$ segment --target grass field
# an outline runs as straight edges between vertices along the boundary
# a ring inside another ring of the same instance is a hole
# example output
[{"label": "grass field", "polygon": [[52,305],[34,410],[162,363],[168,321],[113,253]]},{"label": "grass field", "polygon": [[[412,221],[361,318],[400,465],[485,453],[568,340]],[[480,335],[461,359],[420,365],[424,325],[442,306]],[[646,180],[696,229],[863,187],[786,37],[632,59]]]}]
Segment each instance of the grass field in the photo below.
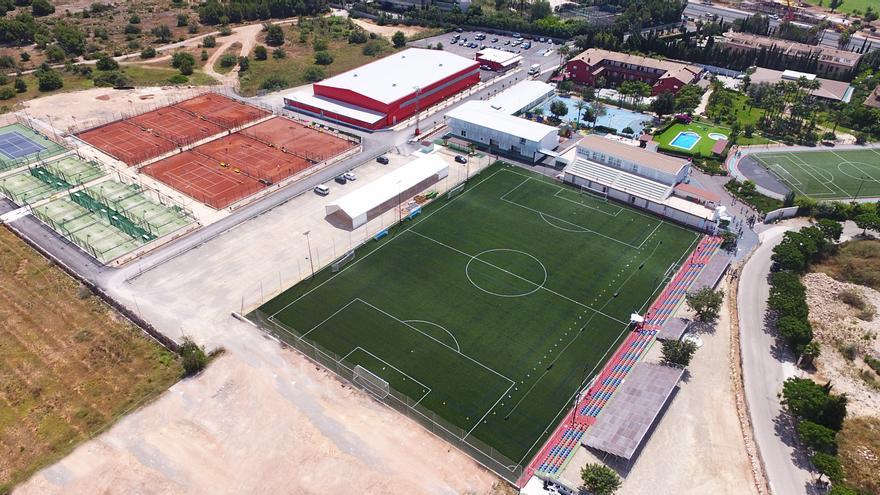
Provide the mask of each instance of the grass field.
[{"label": "grass field", "polygon": [[573,393],[599,370],[628,327],[630,313],[644,310],[663,283],[665,274],[696,244],[698,234],[620,205],[591,196],[517,168],[495,165],[473,180],[466,191],[450,200],[442,199],[380,241],[367,243],[343,270],[335,274],[327,269],[268,302],[251,315],[289,341],[304,338],[339,356],[348,368],[358,364],[383,378],[429,416],[436,414],[469,443],[475,438],[509,459],[511,467],[527,461],[570,403]]},{"label": "grass field", "polygon": [[[708,133],[715,133],[722,134],[729,137],[730,131],[728,129],[704,123],[699,123],[695,122],[690,124],[674,124],[661,134],[655,138],[659,145],[660,150],[670,151],[681,154],[689,154],[695,156],[712,157],[712,148],[717,141],[708,137]],[[693,132],[701,137],[692,148],[688,149],[682,148],[671,144],[681,132]]]},{"label": "grass field", "polygon": [[116,421],[122,414],[156,396],[179,379],[181,367],[175,355],[149,340],[108,306],[30,248],[5,228],[0,228],[0,460],[0,493],[4,493],[39,469],[64,456],[78,445]]},{"label": "grass field", "polygon": [[818,199],[846,199],[856,197],[880,197],[880,149],[852,149],[848,150],[831,150],[773,153],[758,153],[750,155],[774,174],[797,194]]}]

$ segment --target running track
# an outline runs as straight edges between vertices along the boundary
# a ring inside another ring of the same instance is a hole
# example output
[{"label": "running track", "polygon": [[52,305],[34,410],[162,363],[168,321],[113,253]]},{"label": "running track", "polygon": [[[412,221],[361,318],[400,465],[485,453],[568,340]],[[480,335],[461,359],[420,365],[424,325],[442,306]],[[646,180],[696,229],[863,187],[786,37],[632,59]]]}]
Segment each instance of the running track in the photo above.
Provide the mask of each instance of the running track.
[{"label": "running track", "polygon": [[720,246],[721,237],[705,237],[648,310],[646,321],[640,329],[630,333],[570,414],[566,415],[551,436],[525,470],[517,485],[522,488],[534,474],[539,473],[546,477],[554,478],[558,476],[605,405],[632,368],[652,342],[658,330],[684,299],[691,285],[712,256]]}]

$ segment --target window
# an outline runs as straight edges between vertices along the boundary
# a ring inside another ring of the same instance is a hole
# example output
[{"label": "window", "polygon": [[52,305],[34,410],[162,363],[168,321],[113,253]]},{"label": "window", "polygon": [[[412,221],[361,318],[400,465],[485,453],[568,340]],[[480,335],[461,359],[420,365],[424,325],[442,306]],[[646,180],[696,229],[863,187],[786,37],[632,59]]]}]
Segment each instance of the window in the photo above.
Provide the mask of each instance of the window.
[{"label": "window", "polygon": [[521,137],[520,140],[520,144],[526,144],[526,139]]},{"label": "window", "polygon": [[499,145],[498,141],[492,138],[490,138],[489,141],[489,145],[494,147],[498,147]]},{"label": "window", "polygon": [[466,136],[466,131],[461,129],[460,134],[462,137],[466,137],[467,135]]}]

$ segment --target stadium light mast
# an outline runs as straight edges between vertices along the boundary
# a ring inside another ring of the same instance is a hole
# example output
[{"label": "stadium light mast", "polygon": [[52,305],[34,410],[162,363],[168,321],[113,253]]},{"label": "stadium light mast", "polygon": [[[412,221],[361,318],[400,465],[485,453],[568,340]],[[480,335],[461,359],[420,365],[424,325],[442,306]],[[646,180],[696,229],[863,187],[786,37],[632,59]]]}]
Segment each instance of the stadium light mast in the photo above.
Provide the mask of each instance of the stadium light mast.
[{"label": "stadium light mast", "polygon": [[309,255],[308,258],[310,262],[311,274],[311,278],[314,278],[314,264],[311,251],[310,242],[310,235],[309,237],[310,231],[308,230],[303,233],[307,240],[308,251]]},{"label": "stadium light mast", "polygon": [[868,178],[863,176],[860,180],[859,186],[853,198],[853,201],[857,200],[859,194],[864,183],[864,181]]}]

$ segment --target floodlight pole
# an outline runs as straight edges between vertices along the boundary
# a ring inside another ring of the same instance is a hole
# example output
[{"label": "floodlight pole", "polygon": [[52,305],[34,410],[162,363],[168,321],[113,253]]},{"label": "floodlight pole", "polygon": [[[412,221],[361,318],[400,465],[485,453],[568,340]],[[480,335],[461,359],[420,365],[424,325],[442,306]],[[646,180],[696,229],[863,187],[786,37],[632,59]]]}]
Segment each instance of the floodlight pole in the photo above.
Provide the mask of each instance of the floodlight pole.
[{"label": "floodlight pole", "polygon": [[863,185],[865,180],[868,177],[863,177],[860,179],[860,183],[855,194],[853,198],[853,201],[857,200],[858,196]]},{"label": "floodlight pole", "polygon": [[312,257],[311,249],[310,244],[310,236],[309,238],[310,231],[307,230],[302,234],[306,237],[307,241],[308,251],[309,255],[308,258],[310,262],[311,274],[311,278],[314,278],[314,263]]}]

